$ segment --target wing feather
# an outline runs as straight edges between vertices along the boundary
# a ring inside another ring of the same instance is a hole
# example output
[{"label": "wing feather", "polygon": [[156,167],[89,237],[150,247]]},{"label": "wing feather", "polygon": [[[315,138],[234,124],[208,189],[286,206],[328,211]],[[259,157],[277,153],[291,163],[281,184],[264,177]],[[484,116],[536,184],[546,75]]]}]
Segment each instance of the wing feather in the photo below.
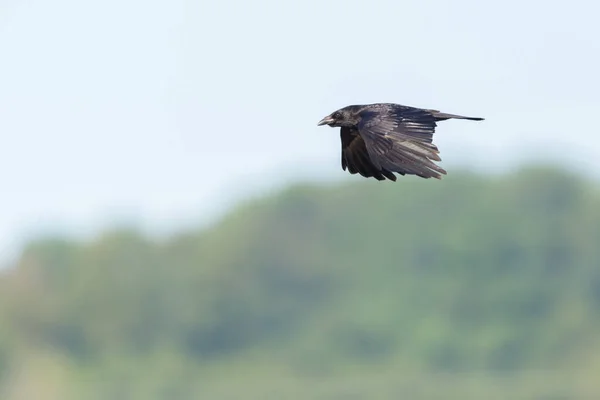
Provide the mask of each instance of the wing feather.
[{"label": "wing feather", "polygon": [[413,174],[425,178],[434,178],[441,179],[441,175],[445,175],[446,171],[432,161],[441,161],[438,148],[432,142],[434,132],[437,125],[434,115],[425,110],[403,106],[397,106],[375,110],[366,110],[361,113],[361,120],[358,126],[358,131],[364,142],[372,164],[378,169],[383,169],[402,174]]},{"label": "wing feather", "polygon": [[363,139],[358,133],[357,128],[342,127],[340,132],[342,148],[341,157],[342,170],[348,170],[352,175],[357,173],[365,177],[373,177],[378,180],[382,180],[389,179],[395,181],[397,177],[391,172],[374,165],[371,160]]}]

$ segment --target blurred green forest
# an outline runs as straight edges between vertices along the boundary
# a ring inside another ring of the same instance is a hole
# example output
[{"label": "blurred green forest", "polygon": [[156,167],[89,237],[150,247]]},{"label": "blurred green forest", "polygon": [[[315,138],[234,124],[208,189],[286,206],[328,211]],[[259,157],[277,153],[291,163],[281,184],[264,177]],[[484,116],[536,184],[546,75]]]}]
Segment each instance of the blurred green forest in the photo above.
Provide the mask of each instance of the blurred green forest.
[{"label": "blurred green forest", "polygon": [[87,243],[61,238],[44,238],[29,244],[16,264],[2,271],[0,278],[0,398],[5,399],[411,399],[430,398],[541,399],[600,398],[600,186],[557,168],[533,167],[500,176],[487,176],[455,171],[441,181],[402,178],[396,183],[354,179],[335,185],[299,184],[274,195],[246,202],[209,228],[181,234],[166,241],[152,241],[133,229],[117,229]]}]

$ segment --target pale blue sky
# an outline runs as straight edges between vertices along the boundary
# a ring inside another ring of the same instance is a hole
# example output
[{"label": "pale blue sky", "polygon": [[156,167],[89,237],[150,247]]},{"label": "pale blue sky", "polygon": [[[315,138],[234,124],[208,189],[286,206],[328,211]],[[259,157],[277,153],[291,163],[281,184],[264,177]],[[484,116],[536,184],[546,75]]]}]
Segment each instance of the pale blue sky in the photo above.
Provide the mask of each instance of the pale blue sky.
[{"label": "pale blue sky", "polygon": [[338,130],[315,126],[319,118],[347,104],[387,101],[485,117],[485,123],[450,121],[439,127],[435,139],[449,172],[460,166],[491,170],[506,169],[531,158],[551,157],[584,172],[600,177],[600,132],[596,125],[600,88],[600,6],[591,1],[503,1],[494,3],[466,0],[297,1],[81,0],[0,0],[0,260],[16,254],[25,237],[50,229],[91,235],[121,220],[133,221],[152,232],[169,232],[204,221],[251,192],[272,188],[298,178],[357,179],[340,170]]}]

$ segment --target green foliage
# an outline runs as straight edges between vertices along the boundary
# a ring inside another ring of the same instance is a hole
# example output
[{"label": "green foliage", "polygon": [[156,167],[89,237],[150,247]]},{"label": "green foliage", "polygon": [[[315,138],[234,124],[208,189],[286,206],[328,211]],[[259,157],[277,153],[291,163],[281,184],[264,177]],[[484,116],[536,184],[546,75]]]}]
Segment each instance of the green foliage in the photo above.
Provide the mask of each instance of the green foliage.
[{"label": "green foliage", "polygon": [[[572,175],[549,169],[527,169],[497,179],[456,173],[439,182],[405,178],[394,184],[363,180],[330,188],[297,185],[273,197],[245,204],[209,230],[178,236],[165,243],[155,243],[132,231],[113,231],[88,244],[56,239],[38,241],[27,248],[18,264],[0,279],[0,364],[0,378],[18,360],[46,353],[66,361],[65,387],[74,388],[82,381],[94,385],[87,375],[103,378],[93,392],[100,398],[209,398],[225,398],[227,391],[214,382],[229,382],[255,372],[259,387],[285,391],[295,386],[298,398],[333,398],[363,379],[365,387],[377,387],[383,397],[396,398],[399,393],[426,396],[397,382],[399,375],[471,374],[485,372],[488,376],[536,369],[568,372],[578,368],[598,372],[595,359],[600,356],[600,196],[596,187]],[[323,387],[322,397],[300,382],[317,377],[346,382],[354,374],[358,377],[334,390]],[[292,381],[273,386],[273,374]],[[74,395],[93,399],[88,386]],[[374,385],[370,376],[380,376]]]}]

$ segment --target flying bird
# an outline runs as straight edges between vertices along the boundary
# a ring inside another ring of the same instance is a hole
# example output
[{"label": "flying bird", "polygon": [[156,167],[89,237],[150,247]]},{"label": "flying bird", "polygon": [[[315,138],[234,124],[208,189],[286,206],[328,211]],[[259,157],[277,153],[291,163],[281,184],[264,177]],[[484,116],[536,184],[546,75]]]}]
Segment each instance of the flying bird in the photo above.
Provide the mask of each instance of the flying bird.
[{"label": "flying bird", "polygon": [[318,124],[333,127],[340,127],[341,145],[341,162],[343,170],[348,170],[350,174],[359,174],[367,178],[372,177],[380,181],[387,179],[396,182],[396,173],[402,175],[414,175],[424,178],[434,178],[441,179],[441,175],[447,175],[446,171],[433,162],[441,160],[437,146],[431,142],[438,121],[453,119],[462,119],[480,121],[485,119],[444,113],[434,110],[389,103],[377,103],[364,105],[351,105],[340,109],[322,119]]}]

